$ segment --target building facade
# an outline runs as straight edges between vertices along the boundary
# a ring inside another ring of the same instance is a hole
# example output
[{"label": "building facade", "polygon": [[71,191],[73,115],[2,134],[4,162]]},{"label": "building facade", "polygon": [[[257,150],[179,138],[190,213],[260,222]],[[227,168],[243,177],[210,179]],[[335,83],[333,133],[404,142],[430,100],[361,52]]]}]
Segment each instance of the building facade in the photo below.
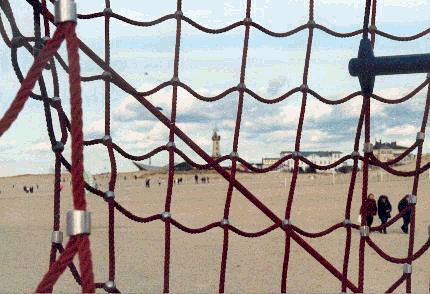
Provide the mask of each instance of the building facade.
[{"label": "building facade", "polygon": [[[301,151],[300,154],[308,160],[313,163],[318,165],[325,166],[334,163],[342,157],[342,152],[336,151]],[[294,159],[289,159],[282,164],[282,168],[287,171],[292,171],[294,167]],[[299,167],[304,171],[308,170],[309,165],[303,161],[299,161]],[[283,151],[279,154],[281,158],[292,153],[294,151]],[[338,167],[334,167],[324,172],[333,172]],[[319,169],[317,172],[321,172]]]},{"label": "building facade", "polygon": [[[280,158],[262,158],[262,161],[261,168],[267,168],[276,163],[276,162],[280,160]],[[282,166],[280,166],[275,170],[278,170],[282,169]]]},{"label": "building facade", "polygon": [[[392,160],[402,154],[407,148],[402,146],[397,145],[396,141],[389,143],[382,143],[381,139],[379,142],[375,140],[375,143],[373,147],[373,153],[377,159],[383,162],[387,161]],[[405,164],[409,163],[415,159],[415,155],[414,154],[410,154],[401,160],[400,160],[398,164]]]}]

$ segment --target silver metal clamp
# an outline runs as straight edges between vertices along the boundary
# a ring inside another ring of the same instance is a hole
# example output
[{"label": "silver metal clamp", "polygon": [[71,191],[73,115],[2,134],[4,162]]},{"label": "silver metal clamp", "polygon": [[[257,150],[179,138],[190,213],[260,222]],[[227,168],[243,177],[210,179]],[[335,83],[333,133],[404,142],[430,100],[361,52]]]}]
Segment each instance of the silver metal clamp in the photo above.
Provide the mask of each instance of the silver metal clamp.
[{"label": "silver metal clamp", "polygon": [[110,281],[106,281],[104,284],[104,288],[108,290],[111,290],[116,288],[116,285],[114,281],[109,280]]},{"label": "silver metal clamp", "polygon": [[360,229],[360,236],[363,237],[368,237],[369,235],[370,230],[368,226],[361,226]]},{"label": "silver metal clamp", "polygon": [[417,196],[412,194],[409,194],[408,201],[409,204],[416,204],[417,202]]},{"label": "silver metal clamp", "polygon": [[365,153],[369,153],[373,152],[373,145],[369,142],[365,143],[364,144],[363,152]]},{"label": "silver metal clamp", "polygon": [[51,237],[51,242],[54,243],[58,244],[62,244],[63,240],[63,232],[59,231],[53,231]]},{"label": "silver metal clamp", "polygon": [[228,219],[222,219],[220,223],[221,223],[221,226],[227,225],[231,224],[230,223]]},{"label": "silver metal clamp", "polygon": [[287,225],[291,225],[292,223],[290,219],[283,219],[282,222],[282,226],[284,229]]},{"label": "silver metal clamp", "polygon": [[77,14],[76,3],[72,0],[57,0],[55,3],[55,15],[54,20],[55,24],[61,23],[64,22],[71,21],[76,23],[77,21]]},{"label": "silver metal clamp", "polygon": [[166,145],[167,149],[174,148],[175,148],[175,143],[171,141],[169,141]]},{"label": "silver metal clamp", "polygon": [[90,234],[91,230],[91,212],[83,210],[72,210],[67,213],[67,235],[69,236],[73,236],[81,234]]},{"label": "silver metal clamp", "polygon": [[109,135],[105,135],[104,137],[103,135],[102,142],[105,146],[106,145],[109,144],[107,143],[112,141],[112,137]]},{"label": "silver metal clamp", "polygon": [[161,216],[163,220],[167,220],[165,219],[171,218],[171,213],[167,211],[165,211],[161,213]]},{"label": "silver metal clamp", "polygon": [[412,266],[411,264],[407,264],[407,263],[403,265],[403,273],[407,274],[411,274],[412,272]]},{"label": "silver metal clamp", "polygon": [[424,141],[425,137],[425,133],[423,132],[418,132],[416,138],[417,141]]},{"label": "silver metal clamp", "polygon": [[229,158],[239,158],[239,156],[238,152],[233,152],[235,151],[231,152],[229,156],[231,157]]},{"label": "silver metal clamp", "polygon": [[343,219],[345,220],[341,223],[345,226],[346,226],[353,223],[351,221],[350,219]]},{"label": "silver metal clamp", "polygon": [[112,191],[106,191],[104,194],[103,198],[107,201],[110,199],[115,199],[115,193]]}]

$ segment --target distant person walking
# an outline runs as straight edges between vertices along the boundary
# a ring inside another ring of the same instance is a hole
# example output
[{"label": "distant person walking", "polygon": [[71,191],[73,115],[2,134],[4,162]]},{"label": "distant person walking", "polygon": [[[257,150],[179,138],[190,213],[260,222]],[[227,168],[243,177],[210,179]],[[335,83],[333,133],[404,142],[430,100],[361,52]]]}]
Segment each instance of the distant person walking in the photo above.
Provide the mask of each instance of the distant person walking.
[{"label": "distant person walking", "polygon": [[194,177],[195,179],[195,183],[198,184],[198,177],[197,173]]},{"label": "distant person walking", "polygon": [[[408,208],[407,212],[403,215],[403,220],[404,224],[401,227],[402,231],[406,234],[408,233],[408,226],[410,221],[411,215],[411,208]],[[398,208],[399,212],[400,212],[409,206],[409,202],[410,196],[411,195],[407,194],[400,200],[398,204]]]},{"label": "distant person walking", "polygon": [[370,228],[373,222],[373,218],[377,213],[377,207],[376,202],[374,198],[374,194],[369,194],[363,205],[360,210],[360,212],[361,216],[366,218],[366,222],[368,227]]},{"label": "distant person walking", "polygon": [[[382,225],[386,223],[391,216],[390,213],[392,209],[391,203],[389,201],[388,197],[385,195],[381,195],[378,200],[377,209],[378,207],[378,215],[381,221],[381,223]],[[380,230],[381,233],[387,234],[387,232],[386,228]]]}]

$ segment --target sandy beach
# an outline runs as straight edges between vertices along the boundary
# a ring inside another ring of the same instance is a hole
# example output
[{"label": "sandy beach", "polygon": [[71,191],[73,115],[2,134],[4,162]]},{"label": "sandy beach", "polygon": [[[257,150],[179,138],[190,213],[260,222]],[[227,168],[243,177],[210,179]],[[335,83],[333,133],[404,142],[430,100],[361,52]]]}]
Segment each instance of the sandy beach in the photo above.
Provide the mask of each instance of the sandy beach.
[{"label": "sandy beach", "polygon": [[[53,216],[53,174],[0,178],[1,201],[0,220],[0,292],[33,292],[48,268]],[[115,213],[116,267],[116,285],[122,293],[161,293],[163,289],[164,223],[159,220],[145,224],[133,222],[117,211]],[[227,293],[280,293],[282,265],[284,255],[285,235],[279,228],[261,237],[255,238],[242,237],[230,231],[230,235],[225,289]],[[170,292],[175,293],[217,293],[218,289],[223,237],[222,228],[216,228],[201,234],[191,235],[172,227],[170,275]],[[301,174],[298,179],[292,210],[292,223],[305,231],[312,232],[321,231],[343,220],[350,178],[350,174],[332,176],[331,174]],[[194,184],[193,173],[175,175],[184,179],[183,184],[174,186],[171,214],[173,218],[185,226],[197,228],[222,219],[228,183],[215,173],[206,174],[210,177],[210,184]],[[167,174],[120,173],[116,187],[116,200],[136,215],[145,217],[160,213],[164,210]],[[340,282],[301,247],[292,240],[292,245],[287,285],[289,293],[318,292],[340,292]],[[272,172],[267,174],[238,174],[238,179],[281,219],[284,215],[291,177],[289,173]],[[105,282],[108,277],[108,216],[107,203],[99,197],[87,192],[88,209],[93,213],[90,239],[96,282]],[[379,293],[384,291],[403,274],[402,265],[392,264],[382,259],[373,249],[366,245],[365,256],[365,293]],[[229,220],[231,224],[247,232],[256,232],[274,224],[240,193],[234,190]],[[413,179],[396,177],[374,171],[370,173],[369,193],[388,195],[393,207],[393,216],[397,211],[397,204],[401,197],[411,192]],[[341,272],[342,268],[346,231],[343,227],[324,237],[315,239],[302,237]],[[425,173],[419,182],[414,253],[427,241],[430,222],[428,190],[430,186],[430,178]],[[401,233],[401,219],[388,229],[388,234],[372,233],[370,238],[389,255],[401,258],[407,255],[408,235]],[[430,254],[428,250],[420,259],[413,263],[412,284],[414,293],[428,292],[430,272]],[[359,233],[354,230],[353,235],[348,278],[356,285],[358,278],[358,255]],[[66,211],[73,209],[69,174],[65,175],[65,182],[61,197],[61,227],[64,232]],[[68,269],[55,285],[54,292],[81,292]],[[352,202],[352,221],[356,223],[361,201],[361,188],[362,176],[359,172]],[[108,176],[97,175],[97,179],[102,191],[107,190]],[[22,190],[24,185],[36,187],[34,193],[29,195]],[[151,188],[145,188],[145,178],[151,178]],[[406,292],[404,283],[396,292]],[[375,216],[374,225],[380,225],[380,220]],[[106,293],[101,288],[98,293]],[[135,181],[134,174],[140,177]],[[64,246],[68,239],[65,235]]]}]

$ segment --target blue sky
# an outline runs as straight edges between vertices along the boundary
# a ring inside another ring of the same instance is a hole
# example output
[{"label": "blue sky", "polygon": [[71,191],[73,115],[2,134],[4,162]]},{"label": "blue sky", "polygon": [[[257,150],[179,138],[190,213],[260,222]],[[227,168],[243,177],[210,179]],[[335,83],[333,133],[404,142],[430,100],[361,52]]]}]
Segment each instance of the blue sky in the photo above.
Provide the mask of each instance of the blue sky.
[{"label": "blue sky", "polygon": [[[148,90],[172,78],[176,23],[172,19],[150,28],[136,27],[111,19],[111,66],[138,90]],[[179,71],[180,80],[202,95],[213,96],[239,83],[244,30],[243,26],[223,34],[214,35],[201,32],[183,21]],[[286,38],[274,38],[266,35],[255,28],[251,28],[246,74],[246,86],[265,98],[276,98],[301,84],[308,30]],[[239,155],[250,162],[261,162],[261,157],[277,157],[280,151],[293,150],[302,94],[296,93],[280,103],[272,105],[262,104],[246,94],[239,144]],[[42,102],[29,100],[16,122],[0,140],[0,176],[49,172],[55,162],[47,135]],[[349,38],[336,38],[315,29],[309,74],[309,87],[327,99],[339,99],[359,89],[358,79],[348,74],[348,61],[357,55],[360,36]],[[334,150],[351,153],[362,97],[356,97],[343,105],[328,106],[308,94],[308,99],[301,150]],[[221,154],[231,153],[238,98],[237,91],[214,103],[201,102],[184,90],[179,89],[177,125],[210,154],[212,128],[218,127],[221,135]],[[125,150],[139,156],[168,141],[168,130],[130,96],[112,85],[112,139]],[[426,92],[425,88],[403,105],[385,105],[372,99],[371,140],[396,141],[405,146],[413,143],[422,119]],[[376,24],[379,30],[402,36],[413,35],[430,27],[428,17],[429,5],[426,1],[378,0]],[[307,1],[252,0],[251,16],[253,21],[273,31],[284,32],[307,22],[309,5]],[[246,1],[209,1],[183,0],[183,14],[205,27],[220,28],[244,18]],[[348,32],[362,28],[365,1],[315,0],[315,21],[339,32]],[[104,133],[104,87],[101,81],[82,83],[85,139],[101,138]],[[176,10],[176,1],[151,2],[124,0],[110,3],[114,12],[136,20],[146,21],[153,20]],[[424,81],[425,74],[376,77],[375,93],[386,98],[395,99],[407,94]],[[5,112],[20,86],[10,64],[10,49],[0,40],[0,116]],[[374,51],[376,56],[428,53],[430,40],[428,35],[410,43],[393,41],[377,36]],[[104,58],[104,19],[78,20],[78,37],[90,46],[100,57]],[[107,150],[104,146],[85,148],[85,166],[92,174],[109,170]],[[32,9],[25,0],[10,1],[21,32],[27,37],[33,34]],[[147,98],[156,105],[161,106],[165,115],[170,116],[172,88],[168,87]],[[91,1],[77,1],[79,14],[103,11],[104,0]],[[103,71],[81,52],[81,74],[85,76],[99,74]],[[61,96],[66,113],[70,113],[67,76],[60,68]],[[19,48],[19,60],[24,73],[31,66],[32,58],[27,52]],[[131,162],[116,154],[119,171],[136,170]],[[204,162],[178,139],[176,145],[198,162]],[[166,164],[167,153],[163,152],[152,159],[152,165]],[[48,91],[52,97],[51,80],[47,71],[44,75],[48,83]],[[0,13],[10,35],[10,28],[2,11]],[[64,44],[59,51],[66,60]],[[66,157],[70,157],[69,143],[65,151]],[[57,136],[59,132],[58,122],[54,121]],[[424,151],[429,152],[426,143]]]}]

